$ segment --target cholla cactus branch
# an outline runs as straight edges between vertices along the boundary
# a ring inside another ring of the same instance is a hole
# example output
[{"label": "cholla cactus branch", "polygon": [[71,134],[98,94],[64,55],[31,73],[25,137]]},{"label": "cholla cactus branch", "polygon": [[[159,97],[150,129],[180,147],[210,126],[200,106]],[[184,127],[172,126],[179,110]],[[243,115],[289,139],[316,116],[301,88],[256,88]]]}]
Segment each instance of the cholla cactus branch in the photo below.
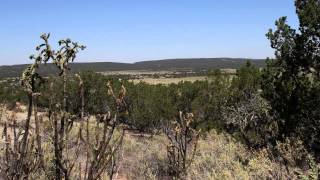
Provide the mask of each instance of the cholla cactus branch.
[{"label": "cholla cactus branch", "polygon": [[[65,124],[69,116],[67,112],[68,111],[67,106],[67,73],[69,69],[69,63],[74,61],[79,50],[84,50],[85,46],[80,45],[76,42],[72,42],[70,39],[62,40],[58,42],[60,49],[56,52],[50,50],[53,63],[58,67],[60,71],[59,76],[63,76],[63,109],[61,115],[59,130],[53,132],[59,133],[55,135],[55,153],[56,175],[56,179],[61,179],[61,169],[63,172],[65,180],[69,178],[69,173],[63,162],[64,162],[63,157],[63,152],[65,140],[65,135],[70,128],[65,128]],[[70,127],[70,124],[67,124],[67,127]],[[57,128],[59,126],[54,126]]]},{"label": "cholla cactus branch", "polygon": [[180,179],[186,177],[187,169],[193,161],[194,157],[197,147],[197,143],[199,136],[200,132],[191,127],[194,121],[194,117],[193,113],[188,113],[180,111],[179,113],[179,117],[169,125],[165,131],[169,141],[169,145],[167,147],[167,151],[169,170],[169,175],[175,178]]},{"label": "cholla cactus branch", "polygon": [[[39,81],[39,86],[42,82],[42,77],[37,73],[37,69],[38,69],[40,64],[42,63],[46,63],[50,58],[52,56],[51,52],[50,47],[48,44],[48,40],[49,34],[47,35],[42,35],[41,37],[45,42],[46,43],[40,45],[35,49],[40,53],[36,56],[31,54],[30,59],[35,61],[34,62],[34,63],[27,67],[23,72],[22,76],[21,83],[27,93],[28,97],[29,104],[28,105],[28,111],[27,118],[25,123],[24,132],[21,143],[21,149],[18,150],[21,155],[18,160],[18,164],[22,165],[20,166],[25,166],[25,162],[26,157],[28,154],[28,147],[27,147],[29,131],[30,121],[34,104],[34,100],[37,95],[40,94],[36,92],[36,82]],[[45,50],[41,47],[43,47],[46,46]],[[36,109],[35,110],[35,114],[37,114]],[[41,147],[41,144],[40,146],[37,147]]]},{"label": "cholla cactus branch", "polygon": [[113,113],[112,117],[110,110],[107,114],[106,118],[103,123],[101,128],[101,123],[97,121],[96,127],[94,133],[94,140],[90,141],[94,143],[89,143],[89,139],[88,124],[87,127],[87,143],[86,141],[88,154],[86,165],[85,177],[84,178],[89,180],[98,179],[102,178],[102,174],[106,171],[108,171],[109,178],[112,179],[113,175],[115,171],[116,161],[116,153],[118,152],[122,145],[124,134],[124,130],[122,130],[121,134],[118,136],[115,135],[115,131],[118,124],[118,117],[120,106],[125,105],[124,99],[126,94],[124,84],[119,92],[119,96],[116,97],[110,80],[107,84],[108,91],[108,95],[112,96],[115,100],[117,106],[117,110]]},{"label": "cholla cactus branch", "polygon": [[60,75],[62,75],[64,71],[69,69],[68,65],[69,65],[70,62],[73,62],[76,57],[76,55],[79,51],[80,50],[84,50],[86,47],[82,45],[79,45],[77,42],[73,42],[69,39],[64,39],[66,40],[61,40],[57,43],[59,44],[60,48],[55,54],[55,58],[53,59],[53,63],[61,70]]}]

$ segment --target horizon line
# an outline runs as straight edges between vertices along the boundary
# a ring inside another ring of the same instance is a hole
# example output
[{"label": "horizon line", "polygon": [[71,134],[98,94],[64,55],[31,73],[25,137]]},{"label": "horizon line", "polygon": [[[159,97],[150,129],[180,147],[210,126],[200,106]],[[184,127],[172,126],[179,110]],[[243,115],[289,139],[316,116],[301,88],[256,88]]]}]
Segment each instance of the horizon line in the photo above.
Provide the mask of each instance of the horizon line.
[{"label": "horizon line", "polygon": [[[255,60],[253,61],[260,60],[265,60],[271,57],[261,58],[252,58],[234,57],[202,57],[200,58],[170,58],[158,59],[144,60],[140,60],[132,62],[116,62],[116,60],[112,61],[113,60],[109,61],[82,61],[72,62],[71,64],[75,63],[76,64],[93,63],[110,63],[127,64],[133,64],[143,62],[159,61],[172,60],[184,60],[201,59],[224,59],[233,60],[231,59],[238,60]],[[0,64],[0,66],[11,66],[24,65],[28,65],[33,63],[24,63],[22,64],[7,64],[9,65],[4,64]],[[51,61],[50,63],[46,63],[48,64],[52,64]]]}]

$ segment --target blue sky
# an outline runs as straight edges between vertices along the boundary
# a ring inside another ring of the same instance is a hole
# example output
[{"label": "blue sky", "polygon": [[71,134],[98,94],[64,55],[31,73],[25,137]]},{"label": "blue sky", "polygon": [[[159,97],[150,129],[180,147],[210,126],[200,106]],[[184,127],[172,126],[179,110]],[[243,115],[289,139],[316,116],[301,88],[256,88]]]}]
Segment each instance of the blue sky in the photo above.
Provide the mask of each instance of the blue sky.
[{"label": "blue sky", "polygon": [[273,52],[265,35],[268,29],[274,27],[274,21],[281,16],[288,16],[289,24],[296,28],[298,21],[295,13],[294,0],[180,0],[88,0],[84,1],[78,0],[54,0],[50,1],[26,0],[1,0],[0,5],[0,64],[4,65],[30,63],[29,56],[35,52],[35,46],[41,42],[39,37],[42,32],[51,32],[51,38],[50,43],[55,44],[60,39],[68,37],[87,46],[87,49],[79,54],[77,61],[81,62],[92,61],[132,62],[146,60],[172,58],[217,57],[231,57],[264,58],[273,56]]}]

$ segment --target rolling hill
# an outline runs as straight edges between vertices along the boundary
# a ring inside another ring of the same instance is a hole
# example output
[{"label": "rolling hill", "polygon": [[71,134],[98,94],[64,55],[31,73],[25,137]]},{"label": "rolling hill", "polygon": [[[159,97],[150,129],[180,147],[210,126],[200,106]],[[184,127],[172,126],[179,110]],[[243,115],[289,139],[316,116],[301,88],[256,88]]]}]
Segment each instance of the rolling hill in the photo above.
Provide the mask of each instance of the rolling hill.
[{"label": "rolling hill", "polygon": [[[91,70],[97,72],[116,71],[135,70],[166,71],[177,71],[187,69],[195,71],[214,69],[226,69],[228,68],[233,69],[237,69],[243,65],[248,59],[242,58],[192,58],[188,59],[170,59],[147,61],[143,61],[132,63],[101,62],[79,63],[71,63],[71,72],[78,72],[82,70]],[[23,65],[0,66],[0,77],[16,77],[20,76],[22,72],[29,64],[21,64]],[[55,74],[58,72],[56,67],[52,64],[45,65],[40,65],[46,67],[40,68],[39,73],[45,75]],[[265,66],[265,61],[260,59],[249,59],[253,64],[259,67]]]}]

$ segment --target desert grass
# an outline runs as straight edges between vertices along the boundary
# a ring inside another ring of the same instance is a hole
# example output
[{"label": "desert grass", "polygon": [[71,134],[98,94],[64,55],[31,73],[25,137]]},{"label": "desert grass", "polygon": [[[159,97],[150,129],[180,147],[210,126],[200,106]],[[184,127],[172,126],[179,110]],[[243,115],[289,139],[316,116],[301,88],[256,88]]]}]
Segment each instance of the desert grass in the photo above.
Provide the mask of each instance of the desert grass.
[{"label": "desert grass", "polygon": [[[293,164],[287,166],[271,157],[267,149],[252,150],[228,134],[224,133],[219,133],[213,130],[199,139],[197,150],[195,154],[194,161],[188,169],[186,179],[190,180],[207,179],[305,179],[316,179],[318,170],[306,169],[301,169]],[[123,146],[117,155],[118,162],[115,170],[114,179],[122,180],[137,179],[142,180],[171,179],[168,175],[168,164],[166,148],[169,142],[165,134],[152,135],[126,130],[123,141]],[[29,177],[32,179],[46,179],[54,175],[54,165],[52,161],[54,157],[51,137],[52,129],[51,122],[44,116],[41,129],[46,173],[36,172]],[[86,156],[85,155],[86,150],[84,145],[80,145],[81,150],[76,157],[73,153],[76,147],[71,141],[67,146],[66,153],[77,162],[72,175],[72,179],[79,179],[79,175],[84,176],[83,171],[85,167]],[[292,153],[291,148],[297,149],[300,146],[296,144],[289,148],[290,143],[277,145],[284,151],[286,157],[293,158],[298,155]],[[75,122],[74,127],[69,134],[69,139],[76,139],[78,135],[78,131],[80,127],[80,122]],[[1,122],[12,123],[10,118],[13,112],[7,110],[3,110]],[[25,108],[21,106],[22,111],[15,114],[18,124],[24,120],[26,116]],[[96,126],[96,120],[94,116],[89,119],[89,128],[93,130]],[[119,136],[123,127],[119,127],[115,133],[115,137]],[[34,127],[34,117],[32,117],[30,126]],[[31,129],[31,138],[35,135],[33,127]],[[104,179],[108,179],[108,172],[104,172]],[[8,128],[8,133],[12,134],[12,128]],[[317,168],[316,164],[313,168]],[[41,113],[40,116],[45,115]]]},{"label": "desert grass", "polygon": [[[186,179],[190,180],[209,179],[207,180],[222,179],[276,179],[301,179],[301,174],[298,173],[301,169],[294,167],[290,167],[289,172],[284,165],[270,158],[267,150],[263,149],[256,151],[251,150],[229,135],[224,133],[218,133],[213,130],[206,137],[202,137],[199,141],[197,151],[195,155],[194,161],[189,168]],[[167,175],[167,164],[168,162],[166,158],[166,145],[168,142],[165,135],[163,134],[148,137],[127,132],[124,139],[122,167],[120,171],[121,179],[139,179],[143,180],[162,179],[170,179]]]}]

